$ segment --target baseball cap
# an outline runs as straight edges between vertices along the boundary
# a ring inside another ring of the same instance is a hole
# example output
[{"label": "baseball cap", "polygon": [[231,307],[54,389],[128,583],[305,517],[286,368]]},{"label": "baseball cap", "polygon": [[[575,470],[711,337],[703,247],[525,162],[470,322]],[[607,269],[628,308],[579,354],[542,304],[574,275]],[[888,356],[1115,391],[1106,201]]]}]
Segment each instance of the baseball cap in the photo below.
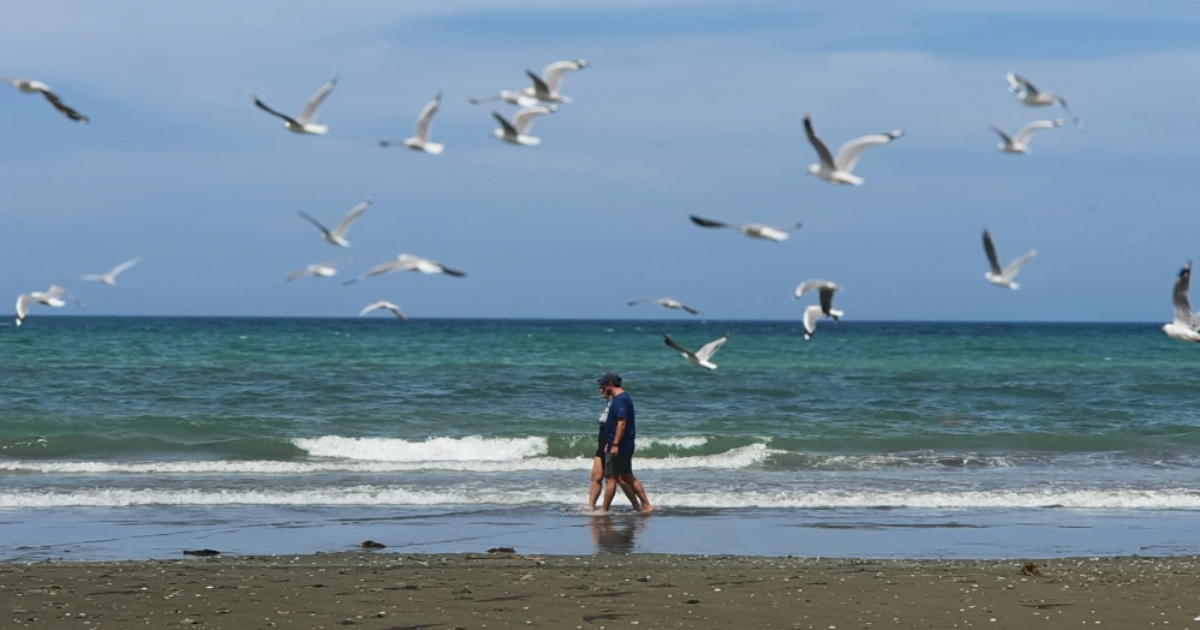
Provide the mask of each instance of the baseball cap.
[{"label": "baseball cap", "polygon": [[609,384],[619,387],[621,386],[622,380],[621,376],[615,372],[606,372],[597,382],[602,385]]}]

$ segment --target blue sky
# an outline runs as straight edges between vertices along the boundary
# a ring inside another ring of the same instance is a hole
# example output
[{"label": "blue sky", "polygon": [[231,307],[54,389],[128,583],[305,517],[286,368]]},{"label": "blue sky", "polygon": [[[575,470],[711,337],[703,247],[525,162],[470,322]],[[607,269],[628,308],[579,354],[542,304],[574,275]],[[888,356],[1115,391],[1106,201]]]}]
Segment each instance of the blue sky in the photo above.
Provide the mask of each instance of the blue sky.
[{"label": "blue sky", "polygon": [[[718,319],[792,319],[802,314],[790,293],[802,279],[822,276],[847,287],[837,300],[849,320],[1169,321],[1173,276],[1200,248],[1194,232],[1200,84],[1191,77],[1200,60],[1200,7],[1185,3],[1045,2],[910,2],[594,2],[71,2],[8,2],[0,31],[0,75],[40,78],[93,122],[73,124],[35,96],[0,89],[0,212],[8,229],[0,257],[0,296],[42,289],[64,276],[100,272],[138,254],[144,259],[113,286],[71,283],[91,315],[174,315],[354,316],[365,303],[388,298],[414,317],[688,317],[653,306],[624,307],[627,300],[669,294]],[[534,125],[541,147],[513,147],[492,139],[490,110],[464,99],[525,85],[524,70],[571,57],[592,62],[563,83],[574,102]],[[1021,106],[1006,90],[1004,74],[1011,69],[1066,97],[1088,126],[1085,134],[1066,127],[1037,135],[1027,156],[1000,155],[989,123],[1010,129],[1062,111]],[[908,135],[865,156],[856,170],[866,185],[836,188],[805,173],[815,156],[802,131],[806,112],[829,144],[900,127]],[[327,136],[296,136],[250,103],[250,94],[292,113],[335,71],[342,79],[320,114]],[[438,157],[375,146],[375,140],[410,136],[415,116],[437,88],[446,93],[432,136],[448,148]],[[467,271],[466,279],[394,273],[347,287],[338,281],[405,251]],[[1039,248],[1014,293],[987,285],[980,234],[990,227],[1003,259]],[[729,221],[806,225],[782,244],[691,226],[689,213]],[[302,210],[331,223],[369,194],[377,200],[350,232],[347,251],[329,246],[295,212]],[[278,284],[286,274],[309,263],[345,257],[353,260],[338,277]]]}]

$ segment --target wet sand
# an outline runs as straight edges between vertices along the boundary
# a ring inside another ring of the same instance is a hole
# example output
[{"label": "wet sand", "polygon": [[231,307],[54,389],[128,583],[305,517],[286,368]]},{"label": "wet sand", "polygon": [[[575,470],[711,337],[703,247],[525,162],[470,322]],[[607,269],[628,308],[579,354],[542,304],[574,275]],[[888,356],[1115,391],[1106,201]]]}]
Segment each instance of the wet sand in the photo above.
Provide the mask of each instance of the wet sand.
[{"label": "wet sand", "polygon": [[445,555],[401,555],[384,551],[296,556],[247,556],[111,562],[47,562],[0,565],[0,628],[110,628],[183,627],[239,629],[356,627],[373,629],[622,628],[972,628],[1200,628],[1200,557],[1056,559],[1038,563],[1038,574],[1022,574],[1026,559],[1009,561],[866,560],[658,555],[530,556],[507,552]]}]

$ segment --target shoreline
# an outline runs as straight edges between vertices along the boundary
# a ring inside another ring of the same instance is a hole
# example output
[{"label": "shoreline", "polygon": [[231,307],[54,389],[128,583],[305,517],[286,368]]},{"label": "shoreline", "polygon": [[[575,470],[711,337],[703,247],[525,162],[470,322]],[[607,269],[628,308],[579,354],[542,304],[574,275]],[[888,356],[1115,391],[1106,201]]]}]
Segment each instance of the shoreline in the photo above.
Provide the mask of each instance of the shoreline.
[{"label": "shoreline", "polygon": [[[511,553],[419,554],[382,551],[276,556],[227,556],[139,561],[0,563],[0,616],[20,628],[175,626],[210,628],[325,628],[344,626],[378,629],[415,628],[562,628],[649,627],[708,628],[746,626],[796,628],[1023,628],[1032,623],[1051,628],[1074,626],[1200,628],[1200,605],[1193,596],[1200,584],[1200,556],[974,560],[888,560],[647,554],[578,556]],[[1032,560],[1038,567],[1022,572]]]}]

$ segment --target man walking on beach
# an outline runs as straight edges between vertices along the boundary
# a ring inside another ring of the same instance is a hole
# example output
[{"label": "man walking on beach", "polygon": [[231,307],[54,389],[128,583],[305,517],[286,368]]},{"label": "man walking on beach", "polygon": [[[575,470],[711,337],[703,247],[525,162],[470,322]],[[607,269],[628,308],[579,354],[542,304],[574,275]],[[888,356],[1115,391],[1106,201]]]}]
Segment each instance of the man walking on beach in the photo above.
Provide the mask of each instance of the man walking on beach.
[{"label": "man walking on beach", "polygon": [[641,504],[641,511],[650,512],[655,508],[649,500],[641,482],[632,473],[632,458],[635,448],[636,426],[635,411],[631,396],[622,387],[622,378],[616,372],[609,372],[600,378],[598,382],[606,398],[610,399],[609,412],[605,426],[606,445],[605,478],[606,483],[601,511],[607,513],[615,496],[618,483],[625,483],[632,487]]}]

